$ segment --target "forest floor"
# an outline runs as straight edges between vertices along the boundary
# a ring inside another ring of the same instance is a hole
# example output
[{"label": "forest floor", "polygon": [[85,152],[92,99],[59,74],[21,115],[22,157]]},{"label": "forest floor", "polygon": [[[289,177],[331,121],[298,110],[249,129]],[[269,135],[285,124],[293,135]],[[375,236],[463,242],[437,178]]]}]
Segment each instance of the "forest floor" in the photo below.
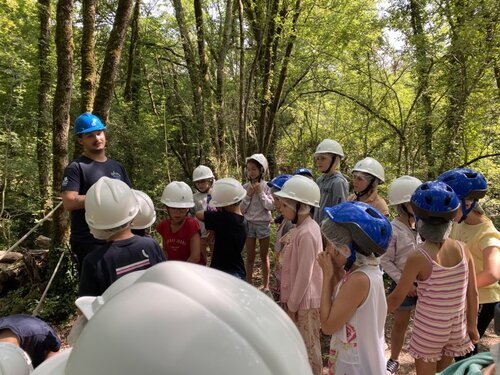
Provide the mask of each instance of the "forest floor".
[{"label": "forest floor", "polygon": [[[406,336],[405,344],[399,356],[400,368],[398,374],[415,375],[416,373],[413,357],[407,351],[412,324],[412,320],[411,319],[408,333]],[[494,333],[492,322],[479,344],[479,352],[487,351],[494,345],[500,341],[499,336]],[[67,337],[75,320],[75,317],[55,327],[63,340],[63,348],[68,348]],[[390,355],[390,338],[393,319],[392,314],[389,314],[386,320],[385,331],[386,342],[385,355],[388,359]],[[254,283],[257,288],[261,285],[262,277],[260,266],[260,262],[257,258],[254,271]],[[322,334],[321,337],[322,352],[324,356],[329,352],[330,337]],[[325,359],[323,374],[328,375],[328,370],[326,360]]]}]

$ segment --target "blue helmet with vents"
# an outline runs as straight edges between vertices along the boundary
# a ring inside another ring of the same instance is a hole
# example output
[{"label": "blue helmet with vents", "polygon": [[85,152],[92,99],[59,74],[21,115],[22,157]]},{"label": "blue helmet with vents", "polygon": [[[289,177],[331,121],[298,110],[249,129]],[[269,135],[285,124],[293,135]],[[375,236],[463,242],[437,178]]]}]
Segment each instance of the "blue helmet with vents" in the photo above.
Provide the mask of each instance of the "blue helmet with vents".
[{"label": "blue helmet with vents", "polygon": [[452,220],[455,216],[460,204],[457,195],[449,185],[439,181],[430,181],[422,184],[416,189],[411,198],[411,205],[416,216],[421,219],[430,221],[443,222]]},{"label": "blue helmet with vents", "polygon": [[324,208],[328,218],[335,223],[347,229],[350,233],[353,241],[357,246],[355,251],[367,256],[372,254],[379,256],[384,254],[390,242],[392,234],[392,228],[388,219],[375,208],[365,203],[357,201],[339,203],[336,206]]}]

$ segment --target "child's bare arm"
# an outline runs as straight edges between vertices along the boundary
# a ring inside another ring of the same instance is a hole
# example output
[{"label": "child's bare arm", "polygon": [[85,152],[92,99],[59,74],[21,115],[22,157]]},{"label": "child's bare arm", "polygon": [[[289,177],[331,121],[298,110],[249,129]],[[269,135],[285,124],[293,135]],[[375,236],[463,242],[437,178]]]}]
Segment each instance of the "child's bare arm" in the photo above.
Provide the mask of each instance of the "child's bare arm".
[{"label": "child's bare arm", "polygon": [[465,253],[467,257],[468,265],[468,282],[466,295],[467,311],[467,329],[469,336],[473,343],[477,343],[479,340],[479,334],[477,328],[477,321],[479,300],[478,295],[474,263],[470,254],[466,249]]},{"label": "child's bare arm", "polygon": [[198,263],[200,260],[201,255],[200,236],[199,232],[193,235],[190,240],[190,255],[186,262],[189,262],[194,263]]},{"label": "child's bare arm", "polygon": [[333,292],[335,288],[336,284],[336,278],[334,274],[334,264],[333,257],[328,252],[324,251],[317,256],[317,260],[319,264],[323,271],[323,280],[321,296],[320,309],[320,321],[322,326],[327,319],[332,305],[332,300]]},{"label": "child's bare arm", "polygon": [[387,298],[388,313],[392,312],[399,307],[412,288],[420,272],[422,264],[422,257],[425,261],[425,258],[421,255],[415,252],[408,256],[405,266],[398,283],[396,287],[393,291]]},{"label": "child's bare arm", "polygon": [[332,304],[326,320],[321,320],[321,328],[324,334],[331,335],[340,329],[353,316],[357,309],[365,300],[369,292],[370,284],[369,278],[362,272],[351,273],[348,279],[341,287],[335,299]]},{"label": "child's bare arm", "polygon": [[196,218],[199,220],[204,221],[204,211],[202,210],[198,211],[195,214]]}]

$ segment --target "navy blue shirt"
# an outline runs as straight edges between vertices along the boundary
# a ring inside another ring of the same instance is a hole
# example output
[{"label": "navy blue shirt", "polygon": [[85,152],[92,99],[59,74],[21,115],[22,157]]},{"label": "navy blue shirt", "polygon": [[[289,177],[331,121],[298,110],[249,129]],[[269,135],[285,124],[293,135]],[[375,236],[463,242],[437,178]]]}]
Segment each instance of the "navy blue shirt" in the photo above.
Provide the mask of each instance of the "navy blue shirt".
[{"label": "navy blue shirt", "polygon": [[215,238],[214,249],[211,262],[210,267],[238,276],[244,279],[246,275],[243,259],[241,254],[247,237],[247,230],[246,221],[242,215],[237,214],[224,211],[204,211],[204,218],[205,226],[207,230],[213,230],[215,233]]},{"label": "navy blue shirt", "polygon": [[33,363],[33,367],[36,367],[44,361],[48,352],[57,352],[60,348],[61,342],[55,330],[42,320],[30,315],[18,314],[20,315],[12,315],[0,318],[0,331],[7,329],[13,332],[18,338],[20,343],[20,347],[29,355]]},{"label": "navy blue shirt", "polygon": [[157,242],[151,237],[134,236],[133,237],[123,240],[109,242],[105,245],[91,252],[84,258],[80,282],[79,296],[99,296],[115,281],[122,276],[126,274],[134,271],[147,269],[156,264],[166,260],[164,253]]},{"label": "navy blue shirt", "polygon": [[[127,185],[131,186],[131,182],[123,165],[113,159],[108,159],[104,162],[95,161],[85,156],[82,156],[71,162],[64,170],[62,181],[61,191],[76,191],[80,195],[85,195],[91,186],[103,176],[114,178],[124,181]],[[91,233],[85,219],[85,209],[80,209],[71,211],[71,235],[70,240],[73,242],[87,243],[91,244],[106,243],[94,238]]]}]

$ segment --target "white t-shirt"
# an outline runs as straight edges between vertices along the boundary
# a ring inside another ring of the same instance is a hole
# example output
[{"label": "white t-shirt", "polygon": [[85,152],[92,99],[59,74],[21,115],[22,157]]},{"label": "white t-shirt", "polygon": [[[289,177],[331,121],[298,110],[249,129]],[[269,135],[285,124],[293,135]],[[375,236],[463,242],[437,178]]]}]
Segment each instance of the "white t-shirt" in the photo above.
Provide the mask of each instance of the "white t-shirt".
[{"label": "white t-shirt", "polygon": [[[386,361],[384,355],[384,329],[387,310],[386,300],[383,283],[382,272],[378,266],[363,266],[352,272],[362,272],[367,275],[370,281],[370,287],[368,295],[365,301],[356,311],[349,321],[340,329],[332,335],[330,344],[329,363],[330,374],[352,374],[363,375],[386,374]],[[335,296],[337,295],[344,282],[343,280],[336,289]]]}]

